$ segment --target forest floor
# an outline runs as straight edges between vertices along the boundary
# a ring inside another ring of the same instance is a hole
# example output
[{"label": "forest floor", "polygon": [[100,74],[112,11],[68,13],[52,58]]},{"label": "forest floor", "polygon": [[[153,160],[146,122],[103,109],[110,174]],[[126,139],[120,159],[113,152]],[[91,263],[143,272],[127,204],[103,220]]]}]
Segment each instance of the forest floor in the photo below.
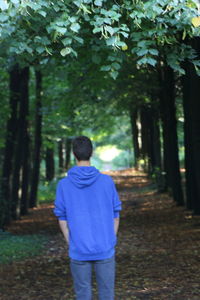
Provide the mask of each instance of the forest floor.
[{"label": "forest floor", "polygon": [[[181,207],[177,207],[167,194],[156,193],[151,182],[149,182],[145,175],[130,169],[111,173],[116,182],[123,205],[116,256],[117,265],[116,284],[116,300],[145,299],[175,299],[179,300],[200,299],[200,217],[192,216],[190,212]],[[53,205],[45,204],[30,211],[29,215],[24,217],[19,221],[13,222],[8,231],[16,235],[35,234],[42,234],[48,237],[44,250],[38,255],[31,258],[0,265],[0,300],[73,300],[72,282],[69,269],[69,260],[67,256],[67,249],[58,228],[57,222],[52,212]],[[96,286],[94,286],[94,293],[96,296]]]}]

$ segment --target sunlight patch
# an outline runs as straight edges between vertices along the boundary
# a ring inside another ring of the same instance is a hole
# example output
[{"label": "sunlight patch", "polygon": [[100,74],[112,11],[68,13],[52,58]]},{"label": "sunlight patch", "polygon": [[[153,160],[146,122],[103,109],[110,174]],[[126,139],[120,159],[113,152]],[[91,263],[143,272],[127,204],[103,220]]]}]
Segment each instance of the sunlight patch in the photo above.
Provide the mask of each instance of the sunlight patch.
[{"label": "sunlight patch", "polygon": [[111,145],[105,145],[107,146],[97,147],[95,151],[97,155],[98,155],[100,159],[106,162],[110,162],[111,161],[116,157],[123,151],[119,149],[115,146]]}]

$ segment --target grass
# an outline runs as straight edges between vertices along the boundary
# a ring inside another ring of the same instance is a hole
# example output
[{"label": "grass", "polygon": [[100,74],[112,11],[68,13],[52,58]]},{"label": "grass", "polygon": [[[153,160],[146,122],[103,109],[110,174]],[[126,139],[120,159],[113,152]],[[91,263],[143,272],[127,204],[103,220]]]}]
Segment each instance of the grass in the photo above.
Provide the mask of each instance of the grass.
[{"label": "grass", "polygon": [[41,253],[44,248],[46,240],[47,242],[47,237],[39,234],[37,236],[36,234],[32,235],[19,235],[21,236],[11,234],[6,232],[0,232],[0,264],[4,264],[13,262],[14,261],[20,260],[41,254]]}]

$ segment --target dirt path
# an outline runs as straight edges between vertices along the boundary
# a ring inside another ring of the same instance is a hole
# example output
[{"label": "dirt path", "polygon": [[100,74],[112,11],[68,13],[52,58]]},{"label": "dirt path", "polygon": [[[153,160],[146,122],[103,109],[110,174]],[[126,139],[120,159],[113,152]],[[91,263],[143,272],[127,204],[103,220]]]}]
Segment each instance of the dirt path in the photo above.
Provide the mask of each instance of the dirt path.
[{"label": "dirt path", "polygon": [[[200,299],[200,217],[192,217],[188,211],[174,205],[173,201],[165,195],[156,194],[150,187],[149,183],[143,174],[135,174],[131,169],[126,171],[113,172],[114,179],[118,186],[123,205],[116,257],[117,263],[116,290],[116,300],[145,299],[172,299],[181,300]],[[61,235],[58,231],[57,223],[52,213],[52,205],[45,205],[31,211],[23,220],[13,223],[9,230],[16,234],[39,233],[48,235],[49,239],[45,252],[36,257],[0,267],[0,300],[7,300],[59,300],[64,299],[69,300],[73,299],[72,283],[69,271],[68,259],[66,254],[67,250]]]}]

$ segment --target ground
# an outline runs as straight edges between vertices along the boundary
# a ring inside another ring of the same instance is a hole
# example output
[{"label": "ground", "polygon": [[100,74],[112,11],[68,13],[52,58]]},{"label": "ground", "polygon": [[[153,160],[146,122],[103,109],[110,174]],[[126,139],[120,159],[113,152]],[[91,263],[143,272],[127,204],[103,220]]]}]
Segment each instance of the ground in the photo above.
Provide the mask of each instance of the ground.
[{"label": "ground", "polygon": [[[129,170],[110,173],[116,182],[123,205],[121,216],[120,228],[118,236],[118,245],[116,251],[117,270],[116,279],[116,300],[144,299],[167,300],[171,299],[182,300],[200,300],[200,287],[199,283],[200,273],[200,216],[194,216],[188,211],[181,207],[177,207],[170,197],[165,194],[158,194],[144,174]],[[7,229],[12,233],[20,235],[34,233],[46,235],[48,240],[41,254],[31,258],[0,266],[0,300],[6,300],[73,300],[72,282],[69,270],[69,260],[67,256],[67,248],[58,228],[57,222],[52,212],[53,205],[46,204],[30,211],[29,215],[14,223]],[[96,295],[96,286],[94,286],[94,295]]]}]

